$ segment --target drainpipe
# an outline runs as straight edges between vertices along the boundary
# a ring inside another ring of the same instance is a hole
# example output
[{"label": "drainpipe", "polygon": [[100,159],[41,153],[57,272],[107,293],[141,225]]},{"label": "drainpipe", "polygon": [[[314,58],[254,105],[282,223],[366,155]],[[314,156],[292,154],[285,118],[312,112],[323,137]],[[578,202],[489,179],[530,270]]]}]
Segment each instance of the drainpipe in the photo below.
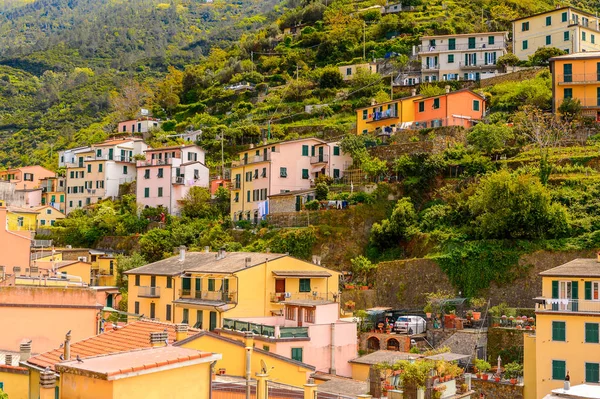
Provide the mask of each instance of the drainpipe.
[{"label": "drainpipe", "polygon": [[[252,354],[253,348],[250,346],[246,346],[245,351],[246,349],[246,368],[245,372],[246,382],[246,399],[251,399],[251,388],[250,384],[251,378],[251,364]],[[252,333],[249,334],[252,335]]]},{"label": "drainpipe", "polygon": [[335,348],[336,350],[335,341],[335,322],[331,324],[331,346],[330,344],[331,350],[331,359],[330,370],[330,374],[335,375],[336,375],[335,360]]},{"label": "drainpipe", "polygon": [[208,383],[209,389],[209,399],[212,399],[212,390],[213,392],[212,385],[212,378],[214,374],[214,367],[217,362],[216,360],[210,363],[209,372],[209,379]]}]

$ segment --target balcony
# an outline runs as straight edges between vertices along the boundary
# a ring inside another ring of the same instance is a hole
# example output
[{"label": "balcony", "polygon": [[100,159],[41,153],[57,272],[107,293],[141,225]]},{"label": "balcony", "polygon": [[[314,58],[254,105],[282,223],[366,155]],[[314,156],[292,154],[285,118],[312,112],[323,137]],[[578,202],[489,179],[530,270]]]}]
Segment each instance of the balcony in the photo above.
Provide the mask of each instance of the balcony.
[{"label": "balcony", "polygon": [[102,156],[85,156],[81,162],[66,162],[65,164],[67,168],[76,168],[80,167],[80,168],[84,167],[84,162],[93,161],[115,161],[122,162],[135,163],[135,160],[133,156],[125,155],[127,156],[115,156],[109,157],[107,154]]},{"label": "balcony", "polygon": [[328,163],[328,154],[320,154],[316,156],[311,156],[310,161],[311,164]]},{"label": "balcony", "polygon": [[449,45],[438,45],[434,46],[426,45],[422,45],[418,46],[418,54],[430,54],[444,52],[460,51],[462,52],[466,51],[489,50],[496,50],[500,49],[503,50],[507,48],[507,43],[502,41],[493,44],[483,43],[474,45],[464,44],[457,44],[453,46]]},{"label": "balcony", "polygon": [[329,293],[307,292],[297,293],[287,292],[282,293],[270,293],[271,302],[277,303],[299,301],[327,301],[336,302],[338,298],[338,294]]},{"label": "balcony", "polygon": [[536,306],[535,308],[536,312],[558,312],[565,313],[563,312],[584,313],[600,313],[600,300],[585,300],[563,299],[556,299],[539,297],[534,299]]},{"label": "balcony", "polygon": [[426,71],[439,70],[440,66],[439,64],[423,64],[421,68],[422,68],[422,71]]},{"label": "balcony", "polygon": [[559,85],[565,85],[588,84],[600,84],[600,73],[595,73],[579,74],[560,74],[556,75],[556,80]]},{"label": "balcony", "polygon": [[[585,97],[583,98],[573,98],[573,100],[577,100],[579,101],[582,108],[586,109],[592,108],[596,109],[600,109],[600,97]],[[562,103],[565,99],[560,99],[562,100],[557,101],[556,107],[558,108]]]},{"label": "balcony", "polygon": [[397,116],[394,110],[395,109],[387,109],[389,110],[381,111],[377,111],[372,114],[369,115],[370,120],[366,120],[368,121],[365,123],[369,123],[376,122],[388,119],[397,118]]},{"label": "balcony", "polygon": [[159,298],[160,296],[160,287],[142,286],[141,285],[138,289],[138,297],[153,298]]},{"label": "balcony", "polygon": [[232,319],[223,319],[223,328],[239,332],[252,332],[255,334],[272,338],[280,339],[291,338],[309,338],[308,327],[288,327],[268,325]]},{"label": "balcony", "polygon": [[235,167],[257,163],[269,161],[271,160],[271,156],[272,152],[269,150],[266,154],[251,156],[242,159],[237,161],[232,161],[232,168]]},{"label": "balcony", "polygon": [[166,159],[154,159],[142,161],[137,161],[136,164],[137,167],[158,166],[168,165],[172,164],[172,159],[174,158],[168,158]]},{"label": "balcony", "polygon": [[199,300],[219,302],[230,303],[237,303],[237,292],[233,291],[200,291],[188,289],[181,289],[179,292],[180,299],[195,299]]},{"label": "balcony", "polygon": [[482,61],[483,63],[479,64],[475,64],[460,62],[459,64],[459,68],[465,70],[469,70],[490,69],[498,69],[498,65],[490,63],[486,63]]}]

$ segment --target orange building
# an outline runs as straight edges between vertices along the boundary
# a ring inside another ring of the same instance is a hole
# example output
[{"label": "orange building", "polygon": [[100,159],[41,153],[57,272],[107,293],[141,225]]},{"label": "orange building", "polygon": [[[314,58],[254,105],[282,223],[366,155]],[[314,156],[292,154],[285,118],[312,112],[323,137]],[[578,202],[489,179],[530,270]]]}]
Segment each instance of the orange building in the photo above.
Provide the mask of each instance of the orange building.
[{"label": "orange building", "polygon": [[413,128],[417,128],[421,129],[426,128],[446,126],[459,126],[470,127],[473,125],[473,121],[482,119],[485,109],[485,98],[468,89],[463,89],[452,92],[451,93],[448,86],[445,93],[441,95],[428,97],[414,100],[415,104],[414,110],[415,114]]},{"label": "orange building", "polygon": [[47,178],[54,177],[55,173],[41,166],[28,166],[0,171],[0,180],[10,181],[15,184],[16,190],[39,188],[41,185],[41,180]]}]

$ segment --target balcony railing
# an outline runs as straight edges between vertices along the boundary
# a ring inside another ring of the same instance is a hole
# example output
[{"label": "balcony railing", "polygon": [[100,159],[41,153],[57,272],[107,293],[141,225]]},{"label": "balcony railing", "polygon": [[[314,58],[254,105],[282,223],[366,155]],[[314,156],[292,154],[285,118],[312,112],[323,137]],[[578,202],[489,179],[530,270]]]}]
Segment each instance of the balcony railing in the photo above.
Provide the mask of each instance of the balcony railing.
[{"label": "balcony railing", "polygon": [[[582,97],[576,97],[578,98],[573,98],[573,100],[579,101],[582,108],[600,108],[600,97],[586,97],[580,98]],[[556,103],[557,108],[561,105],[564,100],[564,99],[557,101],[557,105]]]},{"label": "balcony railing", "polygon": [[168,165],[172,164],[172,159],[174,158],[168,158],[166,159],[154,159],[142,161],[137,161],[136,166],[138,167],[155,166]]},{"label": "balcony railing", "polygon": [[450,51],[465,51],[488,50],[506,49],[508,43],[501,41],[497,43],[492,44],[484,43],[476,43],[475,45],[463,44],[455,44],[454,46],[448,45],[437,45],[433,46],[429,45],[422,45],[418,46],[418,53],[434,53]]},{"label": "balcony railing", "polygon": [[271,159],[271,151],[269,150],[270,151],[265,154],[264,154],[252,156],[247,157],[237,161],[232,161],[232,167],[237,167],[250,164],[268,161],[272,160]]},{"label": "balcony railing", "polygon": [[134,157],[128,155],[126,156],[114,155],[110,158],[107,154],[102,156],[87,156],[83,157],[83,161],[80,163],[78,159],[77,162],[65,162],[67,168],[80,167],[84,167],[82,162],[102,160],[109,161],[114,161],[134,163],[135,161]]},{"label": "balcony railing", "polygon": [[223,319],[223,328],[240,332],[252,332],[255,334],[275,338],[309,338],[308,327],[278,327],[278,333],[277,333],[275,326],[267,325],[232,319]]},{"label": "balcony railing", "polygon": [[594,313],[600,313],[600,300],[585,300],[563,299],[541,298],[535,298],[536,304],[536,312],[571,312]]},{"label": "balcony railing", "polygon": [[138,289],[138,296],[141,297],[156,298],[160,297],[160,287],[142,286],[141,285]]},{"label": "balcony railing", "polygon": [[305,292],[298,293],[286,292],[281,293],[270,293],[271,301],[277,303],[283,302],[287,302],[297,300],[304,300],[327,301],[332,301],[334,302],[338,300],[338,295],[333,293]]},{"label": "balcony railing", "polygon": [[320,155],[312,156],[311,155],[310,162],[311,164],[326,163],[328,163],[328,154],[318,154]]},{"label": "balcony railing", "polygon": [[422,66],[422,70],[439,70],[440,66],[439,64],[423,64]]},{"label": "balcony railing", "polygon": [[461,62],[459,64],[459,68],[468,70],[475,69],[496,69],[499,67],[495,64],[491,63],[485,63],[485,61],[482,61],[482,62],[478,64],[474,64]]},{"label": "balcony railing", "polygon": [[600,82],[600,73],[594,73],[578,74],[560,74],[556,75],[558,84],[570,85],[573,84],[598,83]]},{"label": "balcony railing", "polygon": [[180,295],[181,299],[200,299],[209,301],[213,301],[229,303],[237,303],[237,293],[233,291],[200,291],[194,290],[180,289]]}]

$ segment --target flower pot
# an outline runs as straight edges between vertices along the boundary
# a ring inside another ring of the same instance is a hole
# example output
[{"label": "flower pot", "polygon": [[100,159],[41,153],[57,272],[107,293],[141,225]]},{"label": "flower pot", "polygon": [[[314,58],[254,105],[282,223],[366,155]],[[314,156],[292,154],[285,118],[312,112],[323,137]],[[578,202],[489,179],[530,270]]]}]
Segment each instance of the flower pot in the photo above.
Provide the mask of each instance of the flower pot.
[{"label": "flower pot", "polygon": [[500,382],[501,378],[499,377],[494,377],[495,382]]},{"label": "flower pot", "polygon": [[511,378],[510,381],[511,384],[515,385],[517,383],[517,379],[515,378]]},{"label": "flower pot", "polygon": [[476,377],[477,379],[481,379],[481,373],[476,373]]},{"label": "flower pot", "polygon": [[489,375],[487,373],[483,373],[485,374],[482,374],[482,378],[485,382],[486,381],[489,379]]},{"label": "flower pot", "polygon": [[452,375],[447,375],[445,376],[445,380],[446,382],[450,381],[452,377],[450,376]]},{"label": "flower pot", "polygon": [[430,319],[432,314],[429,312],[430,313],[426,313],[426,317],[429,319]]},{"label": "flower pot", "polygon": [[475,312],[474,310],[473,315],[473,319],[477,321],[478,320],[480,320],[481,314],[481,312]]}]

